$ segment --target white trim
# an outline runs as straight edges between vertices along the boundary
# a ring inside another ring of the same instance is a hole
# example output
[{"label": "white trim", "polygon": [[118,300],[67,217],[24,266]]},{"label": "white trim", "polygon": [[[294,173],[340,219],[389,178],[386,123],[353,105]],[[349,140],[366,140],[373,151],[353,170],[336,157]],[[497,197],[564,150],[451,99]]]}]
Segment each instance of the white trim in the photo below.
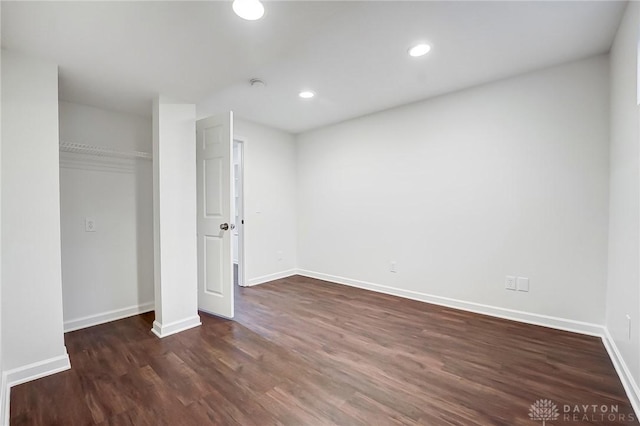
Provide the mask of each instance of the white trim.
[{"label": "white trim", "polygon": [[604,327],[601,325],[556,317],[498,307],[439,296],[392,287],[306,270],[298,270],[298,274],[304,276],[332,282],[400,297],[467,311],[515,321],[583,334],[600,337],[604,336]]},{"label": "white trim", "polygon": [[605,328],[602,340],[616,371],[621,381],[628,398],[630,401],[636,415],[636,418],[640,418],[640,389],[629,369],[616,344],[609,331],[608,328]]},{"label": "white trim", "polygon": [[[236,230],[238,234],[238,246],[237,250],[238,254],[238,259],[234,259],[234,263],[238,264],[238,285],[243,287],[248,285],[246,282],[246,252],[245,248],[246,238],[246,230],[244,222],[245,218],[245,156],[245,151],[247,139],[243,137],[234,134],[233,141],[233,145],[238,144],[240,152],[240,196],[241,204],[240,208],[236,207],[239,213],[241,223],[236,223]],[[235,178],[235,169],[234,171],[234,180]]]},{"label": "white trim", "polygon": [[125,318],[155,310],[154,309],[154,301],[119,309],[93,315],[82,317],[75,319],[68,320],[64,322],[64,333],[69,332],[97,325]]},{"label": "white trim", "polygon": [[163,338],[180,332],[188,329],[196,327],[201,325],[200,317],[196,314],[195,316],[187,318],[183,320],[177,321],[163,325],[157,321],[154,321],[152,330],[151,330],[154,334],[160,338]]},{"label": "white trim", "polygon": [[12,387],[24,383],[44,377],[67,370],[71,368],[69,357],[65,346],[63,355],[47,359],[23,366],[7,371],[4,373],[8,387]]},{"label": "white trim", "polygon": [[0,425],[9,426],[10,416],[10,388],[7,381],[7,377],[5,373],[1,374],[0,405]]},{"label": "white trim", "polygon": [[213,312],[205,310],[206,309],[199,308],[198,311],[207,315],[216,317],[228,320],[234,320],[234,317],[225,316],[218,313]]},{"label": "white trim", "polygon": [[272,281],[280,279],[289,277],[297,274],[304,275],[299,271],[295,269],[287,270],[250,279],[246,281],[246,286],[252,286]]}]

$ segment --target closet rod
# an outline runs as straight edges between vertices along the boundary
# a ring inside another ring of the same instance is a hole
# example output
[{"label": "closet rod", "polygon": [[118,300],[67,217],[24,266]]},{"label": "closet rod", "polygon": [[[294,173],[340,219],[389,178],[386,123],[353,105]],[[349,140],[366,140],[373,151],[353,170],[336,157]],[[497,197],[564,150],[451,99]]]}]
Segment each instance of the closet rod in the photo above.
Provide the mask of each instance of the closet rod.
[{"label": "closet rod", "polygon": [[92,155],[109,157],[128,158],[133,158],[152,159],[152,154],[147,152],[135,151],[122,151],[88,145],[82,144],[64,142],[60,142],[60,151],[65,152],[69,152]]}]

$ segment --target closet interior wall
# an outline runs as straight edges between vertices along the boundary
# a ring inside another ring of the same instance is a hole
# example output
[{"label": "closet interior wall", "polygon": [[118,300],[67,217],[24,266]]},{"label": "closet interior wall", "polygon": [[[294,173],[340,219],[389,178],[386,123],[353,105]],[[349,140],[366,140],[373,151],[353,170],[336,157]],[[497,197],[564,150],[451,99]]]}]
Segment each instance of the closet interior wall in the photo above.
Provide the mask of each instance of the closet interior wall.
[{"label": "closet interior wall", "polygon": [[103,110],[98,108],[61,101],[59,109],[60,129],[60,186],[64,329],[69,331],[152,310],[154,297],[153,282],[153,221],[152,202],[151,119]]}]

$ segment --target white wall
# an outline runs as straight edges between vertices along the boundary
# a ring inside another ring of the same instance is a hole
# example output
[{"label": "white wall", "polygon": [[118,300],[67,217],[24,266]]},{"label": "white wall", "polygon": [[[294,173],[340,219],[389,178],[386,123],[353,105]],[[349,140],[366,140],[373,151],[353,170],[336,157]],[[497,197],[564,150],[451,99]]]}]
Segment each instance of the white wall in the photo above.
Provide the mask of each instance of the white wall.
[{"label": "white wall", "polygon": [[[609,228],[609,257],[606,308],[606,326],[636,384],[640,383],[640,234],[640,174],[639,170],[640,152],[640,135],[637,100],[637,88],[638,70],[637,66],[638,30],[640,23],[640,4],[631,1],[628,6],[611,51],[611,118]],[[631,340],[628,336],[628,322],[626,315],[631,317]]]},{"label": "white wall", "polygon": [[2,312],[3,366],[10,376],[10,381],[23,379],[69,367],[69,362],[64,345],[63,334],[61,275],[58,132],[58,79],[57,66],[3,50],[2,55],[2,219]]},{"label": "white wall", "polygon": [[150,118],[142,117],[64,101],[60,101],[60,138],[61,142],[88,144],[115,150],[126,151],[132,151],[151,152],[152,146],[152,124]]},{"label": "white wall", "polygon": [[[390,110],[298,135],[298,264],[304,273],[359,285],[375,284],[369,287],[425,299],[425,294],[576,321],[603,324],[606,273],[608,176],[608,57],[600,56]],[[530,278],[531,292],[508,291],[503,288],[506,274]],[[397,273],[390,272],[390,261],[397,261]]]},{"label": "white wall", "polygon": [[244,190],[245,212],[245,256],[246,284],[251,285],[293,274],[297,263],[296,254],[297,250],[296,171],[296,151],[295,138],[286,132],[240,119],[234,119],[234,138],[244,140]]},{"label": "white wall", "polygon": [[[107,157],[62,152],[60,164],[63,294],[65,330],[76,329],[153,309],[153,243],[152,164],[150,160]],[[83,144],[127,152],[138,151],[152,153],[150,119],[67,102],[60,102],[60,138],[62,142]],[[95,218],[97,232],[85,232],[85,217]]]},{"label": "white wall", "polygon": [[155,321],[152,329],[160,338],[200,324],[197,301],[196,200],[196,184],[195,105],[177,103],[160,96],[154,101],[153,112],[153,150],[154,260]]}]

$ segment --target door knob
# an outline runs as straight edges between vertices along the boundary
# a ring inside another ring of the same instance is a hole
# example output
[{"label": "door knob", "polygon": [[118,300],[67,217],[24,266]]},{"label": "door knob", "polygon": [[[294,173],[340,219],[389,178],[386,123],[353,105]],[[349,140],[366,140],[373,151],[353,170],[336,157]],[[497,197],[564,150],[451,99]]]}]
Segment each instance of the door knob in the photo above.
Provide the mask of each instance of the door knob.
[{"label": "door knob", "polygon": [[225,231],[229,229],[229,225],[228,223],[224,223],[220,225],[220,229]]}]

